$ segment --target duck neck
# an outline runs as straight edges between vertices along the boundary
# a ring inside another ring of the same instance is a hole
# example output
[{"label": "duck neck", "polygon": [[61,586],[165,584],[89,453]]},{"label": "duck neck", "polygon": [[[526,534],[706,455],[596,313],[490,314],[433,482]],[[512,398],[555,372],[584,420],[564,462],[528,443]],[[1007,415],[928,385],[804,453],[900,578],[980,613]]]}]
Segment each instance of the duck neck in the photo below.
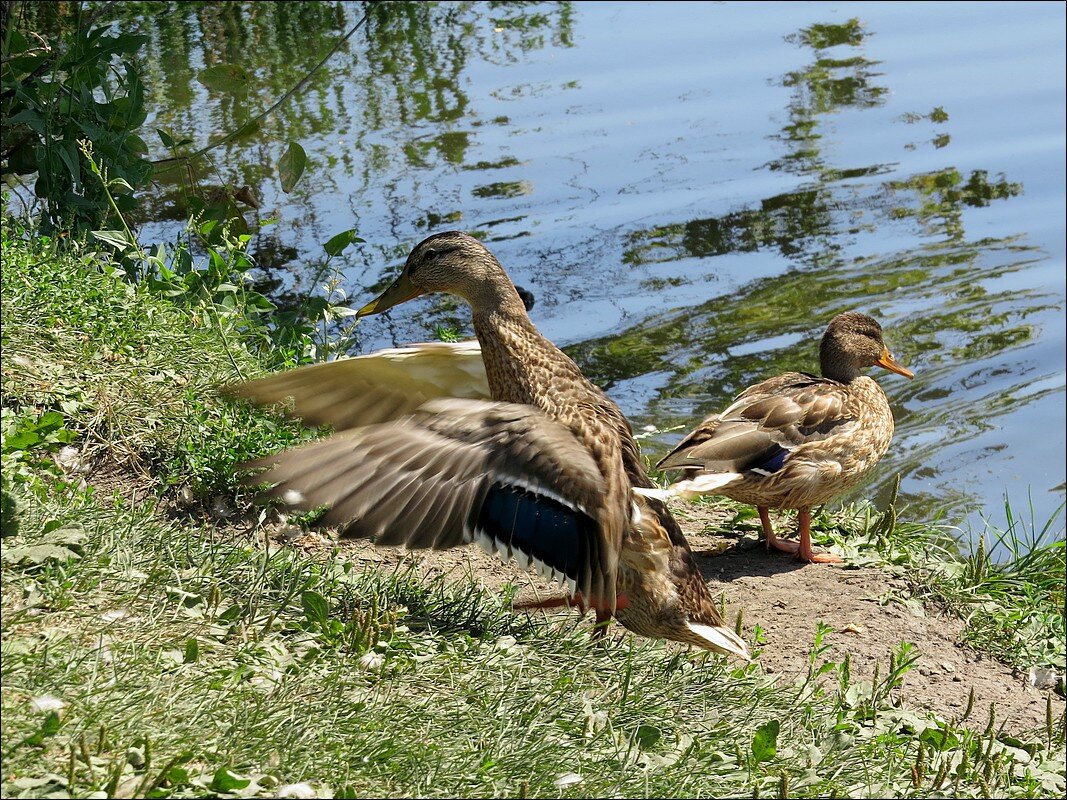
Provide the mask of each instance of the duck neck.
[{"label": "duck neck", "polygon": [[854,361],[846,356],[841,350],[832,346],[827,347],[825,342],[820,351],[820,364],[821,374],[825,377],[847,385],[863,374]]},{"label": "duck neck", "polygon": [[549,376],[541,374],[545,360],[536,357],[536,352],[556,348],[541,335],[530,319],[518,294],[509,281],[506,291],[501,291],[494,298],[492,303],[472,303],[472,319],[475,333],[480,343],[491,394],[494,400],[506,402],[535,404],[544,386],[548,384]]},{"label": "duck neck", "polygon": [[529,318],[522,300],[510,279],[506,275],[501,267],[497,264],[496,274],[492,274],[489,279],[479,281],[462,294],[470,305],[475,318],[492,316],[505,319],[524,320],[529,324]]}]

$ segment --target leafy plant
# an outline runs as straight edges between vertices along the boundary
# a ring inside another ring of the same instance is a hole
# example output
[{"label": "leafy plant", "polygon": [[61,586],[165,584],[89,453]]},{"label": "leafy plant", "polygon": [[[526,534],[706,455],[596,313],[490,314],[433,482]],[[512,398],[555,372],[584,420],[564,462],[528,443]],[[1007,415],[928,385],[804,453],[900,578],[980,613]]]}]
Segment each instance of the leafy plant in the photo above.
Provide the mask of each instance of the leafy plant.
[{"label": "leafy plant", "polygon": [[325,361],[334,356],[345,354],[351,345],[355,330],[355,312],[346,305],[348,296],[342,286],[342,275],[332,264],[334,258],[340,255],[352,244],[364,242],[352,228],[336,234],[323,244],[326,259],[319,267],[311,282],[312,291],[321,284],[324,294],[318,295],[308,292],[295,307],[285,310],[276,310],[271,317],[276,345],[294,350],[302,346],[299,357],[292,364]]},{"label": "leafy plant", "polygon": [[148,38],[140,34],[109,32],[110,25],[96,26],[78,24],[65,41],[50,43],[34,33],[19,31],[12,24],[2,42],[2,69],[0,73],[0,113],[4,121],[0,150],[0,174],[27,175],[37,172],[33,193],[44,203],[40,230],[46,234],[60,231],[77,235],[100,226],[112,211],[112,204],[77,143],[87,138],[107,168],[114,205],[122,212],[134,208],[134,191],[146,185],[153,174],[146,143],[135,133],[146,119],[145,89],[135,57]]},{"label": "leafy plant", "polygon": [[44,473],[56,476],[62,474],[50,457],[60,446],[71,442],[76,434],[66,428],[64,416],[56,411],[47,411],[38,415],[17,411],[6,406],[0,409],[0,457],[4,478],[4,517],[6,530],[8,515],[14,515],[14,506],[8,504],[8,486],[12,484],[35,484],[37,474]]}]

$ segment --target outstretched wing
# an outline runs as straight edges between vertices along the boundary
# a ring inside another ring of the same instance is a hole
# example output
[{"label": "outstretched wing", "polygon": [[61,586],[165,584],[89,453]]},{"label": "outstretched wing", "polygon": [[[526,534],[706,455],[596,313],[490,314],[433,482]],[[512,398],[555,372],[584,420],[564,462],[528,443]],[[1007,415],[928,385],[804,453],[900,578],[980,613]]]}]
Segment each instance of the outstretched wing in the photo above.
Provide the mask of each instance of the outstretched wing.
[{"label": "outstretched wing", "polygon": [[476,541],[490,551],[537,568],[547,576],[562,576],[571,587],[591,598],[609,590],[614,598],[615,573],[606,566],[617,562],[616,546],[604,537],[600,523],[605,480],[590,455],[569,430],[530,406],[459,399],[438,399],[427,402],[409,417],[344,431],[330,438],[249,463],[246,467],[267,469],[246,479],[246,483],[274,483],[269,492],[307,510],[326,506],[325,522],[343,525],[345,535],[372,539],[376,544],[444,549]]},{"label": "outstretched wing", "polygon": [[478,342],[424,343],[300,368],[223,388],[223,394],[247,399],[259,404],[292,404],[290,413],[312,425],[330,424],[336,431],[383,422],[410,414],[427,400],[442,397],[453,397],[489,400],[490,392]]},{"label": "outstretched wing", "polygon": [[660,468],[698,469],[710,472],[739,472],[750,469],[773,472],[780,468],[790,451],[803,444],[820,440],[846,431],[857,421],[849,406],[847,391],[843,385],[834,381],[802,373],[787,373],[746,389],[726,410],[705,420],[659,463]]}]

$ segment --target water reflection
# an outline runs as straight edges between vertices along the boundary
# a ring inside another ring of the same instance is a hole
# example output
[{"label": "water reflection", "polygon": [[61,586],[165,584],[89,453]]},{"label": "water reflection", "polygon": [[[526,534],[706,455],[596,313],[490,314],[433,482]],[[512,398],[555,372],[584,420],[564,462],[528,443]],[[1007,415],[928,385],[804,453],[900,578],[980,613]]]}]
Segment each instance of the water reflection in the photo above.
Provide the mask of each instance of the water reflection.
[{"label": "water reflection", "polygon": [[[837,183],[889,172],[889,165],[879,164],[845,168],[829,167],[822,151],[819,117],[850,107],[867,108],[879,105],[889,90],[877,84],[876,63],[848,49],[861,47],[868,34],[856,18],[841,24],[815,24],[785,38],[789,41],[815,50],[815,59],[802,69],[789,72],[778,83],[793,90],[787,107],[788,123],[773,138],[783,144],[786,154],[764,165],[766,169],[809,177],[814,181],[796,191],[765,198],[758,208],[742,209],[722,216],[662,226],[630,234],[625,260],[634,264],[673,260],[684,256],[705,257],[770,248],[793,260],[819,260],[842,249],[841,235],[851,231],[837,221],[840,213],[858,214],[876,199],[833,191]],[[848,53],[847,57],[828,57],[823,51],[838,46]]]},{"label": "water reflection", "polygon": [[[315,177],[295,190],[303,218],[287,222],[312,228],[316,225],[314,196],[330,193],[377,204],[395,192],[420,192],[423,178],[444,167],[489,173],[519,167],[519,160],[509,153],[491,161],[469,159],[482,125],[508,125],[507,116],[481,117],[471,104],[466,87],[471,60],[509,65],[526,53],[546,46],[571,47],[573,13],[569,3],[478,3],[392,2],[353,4],[311,2],[242,4],[128,3],[117,9],[128,25],[151,29],[152,36],[146,59],[154,92],[151,104],[160,109],[149,125],[195,141],[190,150],[204,145],[205,132],[215,137],[236,129],[302,79],[364,11],[367,24],[305,86],[248,135],[192,163],[166,163],[157,168],[156,192],[142,205],[141,221],[185,219],[191,209],[181,201],[192,186],[250,186],[259,196],[275,197],[275,143],[293,138],[308,151],[308,174]],[[280,285],[299,294],[299,264],[280,259],[290,253],[269,229],[259,234],[253,224],[255,255],[264,272],[264,285]],[[249,74],[248,88],[239,94],[210,92],[196,80],[201,59],[205,66],[231,62]],[[533,191],[529,180],[489,180],[471,191],[476,198],[519,197]],[[428,227],[461,218],[462,198],[443,199],[437,207],[424,211]],[[391,244],[379,246],[379,262],[392,258]],[[211,127],[204,131],[203,107],[212,107]],[[354,208],[351,215],[358,222],[361,210]],[[397,217],[394,226],[409,222]]]},{"label": "water reflection", "polygon": [[[748,5],[694,4],[673,21],[655,4],[485,3],[126,3],[113,6],[127,27],[152,34],[145,66],[158,114],[147,124],[196,141],[192,149],[237,128],[288,90],[366,13],[367,23],[309,82],[255,131],[192,165],[158,172],[156,191],[143,202],[143,236],[165,238],[189,213],[180,201],[190,185],[219,202],[246,184],[263,203],[260,211],[234,203],[250,224],[263,283],[283,303],[310,290],[326,238],[353,226],[368,243],[346,255],[348,293],[367,296],[389,282],[413,242],[436,230],[463,227],[493,245],[517,281],[536,290],[538,322],[619,399],[636,424],[689,428],[745,386],[784,368],[815,369],[818,339],[831,316],[853,307],[872,313],[885,324],[889,343],[919,375],[914,383],[882,376],[897,414],[898,435],[875,480],[905,472],[904,492],[927,509],[996,500],[996,472],[1009,464],[1026,424],[990,436],[1017,413],[1062,398],[1062,358],[1047,324],[1062,319],[1062,290],[1033,274],[1050,260],[1016,217],[1024,202],[1020,175],[997,172],[1003,161],[959,111],[962,93],[931,94],[920,109],[893,107],[905,75],[880,44],[876,15],[904,24],[889,5],[865,7],[864,20],[835,18],[830,6],[789,6],[794,31],[768,45],[770,24]],[[435,296],[360,326],[363,348],[429,338],[439,324],[469,332],[467,312],[453,299]],[[279,193],[275,164],[287,139],[302,142],[310,158],[305,178],[290,196]],[[250,74],[246,92],[231,96],[210,91],[196,79],[202,66],[237,63]],[[739,18],[745,42],[726,42],[709,57],[706,42],[686,33]],[[731,95],[732,84],[749,76],[761,99]],[[645,440],[654,457],[677,439],[678,432]],[[994,478],[967,485],[975,464],[987,464]],[[1033,486],[1062,492],[1062,472]],[[70,22],[68,17],[43,3],[39,13]],[[910,68],[928,69],[926,50]]]},{"label": "water reflection", "polygon": [[[707,218],[658,225],[629,233],[623,261],[635,266],[771,249],[801,268],[757,281],[736,293],[658,315],[615,334],[568,348],[590,376],[608,389],[637,375],[656,375],[659,389],[634,422],[686,430],[754,381],[788,369],[816,369],[818,340],[828,318],[853,307],[875,312],[888,327],[887,338],[916,368],[918,379],[910,385],[882,375],[897,413],[898,440],[876,478],[876,494],[886,494],[895,472],[927,478],[933,470],[926,461],[949,447],[966,443],[994,419],[1062,388],[1054,384],[1038,394],[1025,389],[1040,369],[1021,360],[1009,369],[989,362],[1030,345],[1033,330],[1027,319],[1058,310],[1060,298],[1015,289],[1001,280],[1039,258],[1036,249],[1012,238],[967,239],[964,211],[1020,195],[1022,185],[977,169],[966,175],[954,167],[876,182],[893,168],[886,164],[835,166],[822,144],[821,118],[845,108],[872,108],[882,103],[888,92],[875,63],[858,52],[869,35],[855,18],[843,24],[813,25],[788,38],[815,51],[810,65],[784,75],[780,84],[792,88],[787,123],[774,137],[787,151],[763,168],[794,173],[807,179],[797,190],[765,198],[758,205]],[[894,254],[846,260],[843,256],[863,233],[909,222],[901,238],[923,244]],[[945,493],[941,486],[935,495],[911,491],[910,498],[926,514],[962,507],[970,500],[966,492]],[[651,453],[661,455],[681,434],[654,436]],[[931,142],[936,149],[948,144],[948,133]],[[944,113],[918,116],[945,123]],[[826,48],[837,48],[839,57],[827,57]]]}]

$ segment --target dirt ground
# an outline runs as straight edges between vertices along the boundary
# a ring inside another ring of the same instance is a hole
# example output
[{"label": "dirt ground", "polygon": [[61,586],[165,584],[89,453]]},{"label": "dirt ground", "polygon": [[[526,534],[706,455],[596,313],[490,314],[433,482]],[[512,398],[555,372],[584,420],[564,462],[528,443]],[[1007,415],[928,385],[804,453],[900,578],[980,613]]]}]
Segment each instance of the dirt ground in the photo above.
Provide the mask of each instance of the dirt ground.
[{"label": "dirt ground", "polygon": [[[960,644],[962,621],[935,608],[913,609],[883,598],[906,589],[904,582],[877,568],[822,564],[804,565],[784,554],[768,553],[753,535],[725,538],[703,534],[714,513],[676,507],[675,511],[713,593],[725,592],[729,621],[742,609],[747,641],[756,623],[766,632],[759,661],[763,669],[789,683],[805,676],[818,620],[833,627],[823,642],[832,646],[822,659],[839,662],[850,653],[852,681],[872,681],[876,663],[884,678],[891,654],[903,640],[915,644],[919,656],[897,695],[903,708],[931,710],[950,722],[962,717],[972,686],[975,692],[974,711],[966,724],[983,730],[991,703],[996,703],[996,724],[1011,734],[1045,726],[1047,696],[1051,696],[1056,720],[1064,713],[1065,700],[1049,690],[1039,690],[1030,685],[1027,674],[1007,667]],[[400,560],[412,560],[427,578],[440,574],[456,580],[476,579],[490,589],[513,583],[523,586],[518,598],[556,596],[563,589],[513,564],[507,564],[473,546],[444,552],[408,551],[375,547],[364,541],[343,540],[340,545],[353,561],[368,569],[393,568]],[[317,549],[328,542],[315,533],[292,540],[291,544]],[[630,635],[616,622],[608,634]],[[549,613],[575,614],[567,610]]]}]

